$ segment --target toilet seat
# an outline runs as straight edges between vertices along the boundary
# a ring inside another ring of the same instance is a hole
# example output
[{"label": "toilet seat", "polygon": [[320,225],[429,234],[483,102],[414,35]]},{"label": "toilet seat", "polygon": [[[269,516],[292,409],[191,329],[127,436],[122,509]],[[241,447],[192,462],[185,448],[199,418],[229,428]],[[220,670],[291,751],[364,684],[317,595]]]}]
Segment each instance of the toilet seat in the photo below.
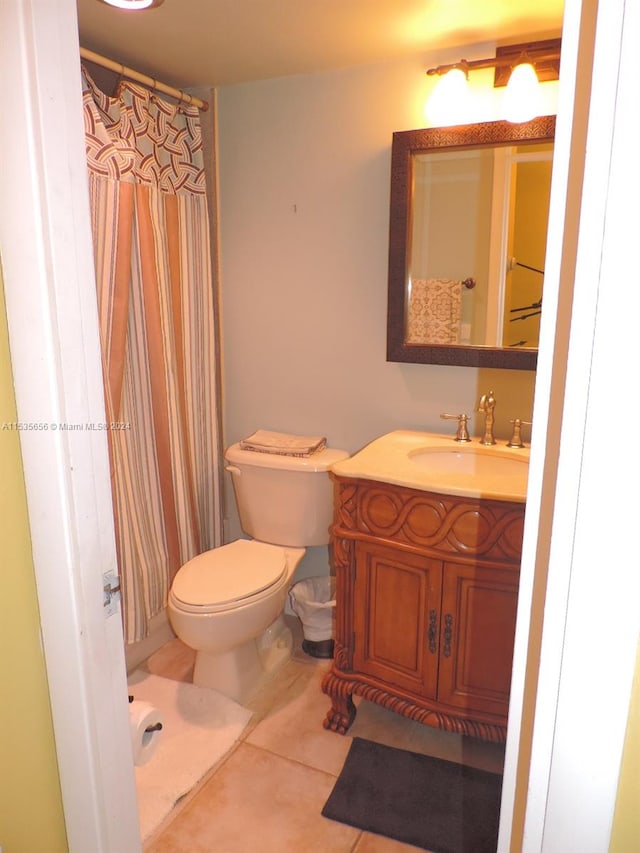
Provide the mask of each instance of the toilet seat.
[{"label": "toilet seat", "polygon": [[256,541],[240,539],[196,556],[181,567],[174,578],[170,595],[174,605],[185,611],[200,613],[204,611],[211,613],[231,609],[263,597],[285,576],[287,569],[287,556],[284,548]]}]

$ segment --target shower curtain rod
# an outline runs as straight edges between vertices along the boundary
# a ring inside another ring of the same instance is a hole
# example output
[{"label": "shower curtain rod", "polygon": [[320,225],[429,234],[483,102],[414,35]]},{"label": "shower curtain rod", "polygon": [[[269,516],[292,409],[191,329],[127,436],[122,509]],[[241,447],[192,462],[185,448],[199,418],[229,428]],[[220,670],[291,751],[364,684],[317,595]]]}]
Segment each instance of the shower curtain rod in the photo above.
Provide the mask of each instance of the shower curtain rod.
[{"label": "shower curtain rod", "polygon": [[101,66],[142,84],[156,91],[162,92],[182,102],[196,106],[203,111],[208,110],[209,104],[199,98],[181,90],[162,83],[151,77],[98,54],[80,46],[80,54],[83,59]]}]

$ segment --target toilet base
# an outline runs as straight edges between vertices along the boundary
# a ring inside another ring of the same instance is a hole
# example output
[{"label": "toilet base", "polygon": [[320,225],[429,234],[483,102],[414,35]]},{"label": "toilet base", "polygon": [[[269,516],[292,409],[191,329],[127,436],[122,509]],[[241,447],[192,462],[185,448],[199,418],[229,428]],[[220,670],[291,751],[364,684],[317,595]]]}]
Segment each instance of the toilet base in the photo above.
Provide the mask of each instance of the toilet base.
[{"label": "toilet base", "polygon": [[282,614],[256,641],[258,652],[263,668],[268,675],[272,674],[291,658],[293,647],[293,634],[286,625]]},{"label": "toilet base", "polygon": [[260,636],[230,650],[214,654],[199,650],[196,655],[193,679],[194,685],[216,690],[241,704],[247,703],[276,671],[291,658],[293,643],[292,634],[281,616]]}]

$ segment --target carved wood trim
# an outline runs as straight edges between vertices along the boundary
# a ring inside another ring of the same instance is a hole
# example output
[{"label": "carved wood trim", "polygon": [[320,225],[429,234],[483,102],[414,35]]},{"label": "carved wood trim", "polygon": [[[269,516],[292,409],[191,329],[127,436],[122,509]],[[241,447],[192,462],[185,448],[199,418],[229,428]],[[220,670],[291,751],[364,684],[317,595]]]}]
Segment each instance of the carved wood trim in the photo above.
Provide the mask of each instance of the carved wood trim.
[{"label": "carved wood trim", "polygon": [[524,524],[524,504],[441,495],[372,481],[351,481],[339,481],[337,518],[335,533],[356,531],[397,543],[411,545],[445,557],[455,554],[501,560],[520,561]]},{"label": "carved wood trim", "polygon": [[356,501],[358,488],[357,481],[350,480],[346,481],[338,480],[331,474],[329,475],[335,480],[334,495],[334,524],[347,530],[351,530],[356,528],[356,519],[357,505]]},{"label": "carved wood trim", "polygon": [[354,564],[354,540],[337,536],[333,531],[332,536],[332,546],[336,585],[336,600],[340,602],[341,606],[336,608],[335,617],[335,631],[334,660],[340,660],[340,667],[348,670],[352,668],[353,601],[354,587],[351,576]]},{"label": "carved wood trim", "polygon": [[407,718],[448,732],[477,738],[496,743],[504,743],[506,739],[507,725],[477,720],[477,713],[472,720],[458,714],[448,713],[437,707],[430,707],[428,700],[421,699],[419,703],[378,686],[343,676],[333,670],[324,677],[321,689],[332,699],[332,705],[326,716],[323,724],[324,728],[345,734],[355,718],[355,709],[351,697],[354,693],[365,699],[397,713]]},{"label": "carved wood trim", "polygon": [[322,683],[322,690],[332,698],[332,704],[323,722],[324,728],[344,735],[355,719],[356,709],[352,699],[352,692],[348,682],[338,677],[330,670],[324,677]]}]

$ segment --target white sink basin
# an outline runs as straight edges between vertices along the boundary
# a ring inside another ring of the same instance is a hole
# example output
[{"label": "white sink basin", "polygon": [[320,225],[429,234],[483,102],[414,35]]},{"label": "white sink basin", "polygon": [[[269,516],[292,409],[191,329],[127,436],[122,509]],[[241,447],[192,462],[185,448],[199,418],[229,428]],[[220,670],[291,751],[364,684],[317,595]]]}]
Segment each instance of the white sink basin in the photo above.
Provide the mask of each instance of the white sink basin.
[{"label": "white sink basin", "polygon": [[480,444],[477,438],[469,443],[456,443],[451,436],[414,431],[398,430],[377,439],[349,458],[333,465],[331,470],[339,476],[380,481],[436,493],[525,503],[527,489],[529,454],[528,448],[509,448],[503,443],[488,447]]},{"label": "white sink basin", "polygon": [[451,474],[475,477],[490,477],[494,475],[503,476],[528,476],[528,458],[508,456],[499,451],[492,453],[490,448],[471,446],[466,446],[458,450],[450,450],[439,448],[419,449],[409,452],[408,456],[412,464],[425,469],[431,473],[446,475]]}]

